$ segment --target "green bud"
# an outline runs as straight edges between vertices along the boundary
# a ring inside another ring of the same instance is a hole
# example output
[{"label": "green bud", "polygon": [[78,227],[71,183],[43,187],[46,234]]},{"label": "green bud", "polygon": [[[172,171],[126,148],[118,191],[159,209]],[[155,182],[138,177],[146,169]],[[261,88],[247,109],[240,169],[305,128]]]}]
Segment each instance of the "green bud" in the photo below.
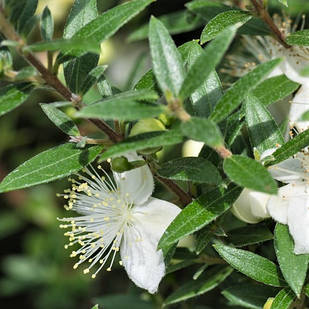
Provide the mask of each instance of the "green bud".
[{"label": "green bud", "polygon": [[120,173],[130,170],[135,167],[128,161],[128,160],[126,157],[123,156],[119,157],[112,159],[111,163],[111,167],[113,171]]},{"label": "green bud", "polygon": [[272,297],[268,298],[265,304],[264,303],[263,309],[270,309],[274,300],[274,298],[270,298]]}]

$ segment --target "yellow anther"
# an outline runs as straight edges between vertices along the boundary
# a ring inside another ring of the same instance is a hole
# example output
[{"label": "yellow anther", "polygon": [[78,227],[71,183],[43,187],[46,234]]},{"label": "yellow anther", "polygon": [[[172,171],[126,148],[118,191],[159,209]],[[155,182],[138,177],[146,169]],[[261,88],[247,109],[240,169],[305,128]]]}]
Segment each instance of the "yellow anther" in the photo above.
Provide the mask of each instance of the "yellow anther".
[{"label": "yellow anther", "polygon": [[95,273],[94,275],[93,273],[91,277],[93,278],[91,279],[93,279],[97,278],[96,277]]},{"label": "yellow anther", "polygon": [[109,268],[106,269],[106,271],[110,272],[111,270],[110,266]]},{"label": "yellow anther", "polygon": [[68,199],[70,197],[68,195],[64,195],[64,199]]},{"label": "yellow anther", "polygon": [[73,251],[70,256],[71,257],[76,257],[77,254],[76,251]]},{"label": "yellow anther", "polygon": [[108,217],[104,217],[104,221],[109,221],[110,218]]},{"label": "yellow anther", "polygon": [[103,264],[104,260],[102,259],[98,262],[101,264]]},{"label": "yellow anther", "polygon": [[89,271],[89,268],[87,268],[83,270],[84,275],[85,274],[89,273],[90,269]]},{"label": "yellow anther", "polygon": [[73,269],[77,269],[79,265],[77,262],[75,265],[74,263]]},{"label": "yellow anther", "polygon": [[119,264],[119,265],[123,266],[123,263],[120,259]]},{"label": "yellow anther", "polygon": [[68,245],[66,243],[64,246],[65,249],[68,249]]}]

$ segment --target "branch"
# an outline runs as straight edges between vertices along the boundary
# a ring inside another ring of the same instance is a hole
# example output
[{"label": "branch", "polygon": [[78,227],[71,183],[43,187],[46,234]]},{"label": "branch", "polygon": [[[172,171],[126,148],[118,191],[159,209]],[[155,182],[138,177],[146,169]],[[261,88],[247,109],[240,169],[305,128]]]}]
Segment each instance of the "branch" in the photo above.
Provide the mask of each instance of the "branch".
[{"label": "branch", "polygon": [[[21,37],[17,34],[14,28],[7,20],[5,16],[4,11],[2,7],[0,7],[0,31],[4,34],[7,39],[18,42],[18,44],[16,48],[17,52],[24,58],[34,67],[35,67],[40,74],[43,79],[47,84],[53,88],[63,97],[68,101],[70,101],[79,109],[83,104],[80,97],[71,92],[58,78],[58,77],[50,72],[35,56],[35,55],[29,52],[24,52],[23,47],[25,43]],[[89,119],[90,123],[91,122],[104,132],[113,142],[117,142],[122,140],[122,137],[113,130],[108,124],[101,120],[95,119]]]},{"label": "branch", "polygon": [[267,24],[274,35],[275,39],[283,46],[286,48],[290,48],[292,46],[288,44],[287,44],[283,35],[276,25],[273,20],[269,14],[267,10],[261,2],[257,0],[251,0],[251,2],[255,8],[255,9],[258,14],[264,21]]}]

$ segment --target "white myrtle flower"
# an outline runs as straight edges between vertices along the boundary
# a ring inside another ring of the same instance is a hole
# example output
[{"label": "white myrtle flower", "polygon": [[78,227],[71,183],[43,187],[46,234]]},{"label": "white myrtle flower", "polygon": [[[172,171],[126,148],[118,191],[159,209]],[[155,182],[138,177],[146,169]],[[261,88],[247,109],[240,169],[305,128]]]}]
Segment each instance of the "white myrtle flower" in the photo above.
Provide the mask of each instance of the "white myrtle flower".
[{"label": "white myrtle flower", "polygon": [[[138,286],[147,290],[151,293],[155,293],[162,278],[165,274],[165,267],[162,250],[157,250],[158,241],[167,227],[180,211],[179,207],[166,201],[151,197],[154,187],[153,177],[147,165],[122,173],[113,173],[114,183],[106,173],[103,178],[92,168],[86,168],[83,174],[79,174],[77,180],[71,179],[73,188],[65,192],[64,196],[68,201],[65,209],[76,211],[81,216],[58,219],[63,222],[60,228],[72,228],[64,234],[69,237],[69,243],[64,248],[79,244],[81,248],[72,252],[71,257],[79,256],[79,261],[73,266],[74,270],[81,264],[85,265],[84,273],[92,272],[92,278],[96,277],[97,273],[105,266],[109,272],[119,250],[121,258],[120,264],[124,266],[131,280]],[[129,161],[139,160],[143,159],[134,153],[126,154]],[[98,165],[99,170],[103,169]]]}]

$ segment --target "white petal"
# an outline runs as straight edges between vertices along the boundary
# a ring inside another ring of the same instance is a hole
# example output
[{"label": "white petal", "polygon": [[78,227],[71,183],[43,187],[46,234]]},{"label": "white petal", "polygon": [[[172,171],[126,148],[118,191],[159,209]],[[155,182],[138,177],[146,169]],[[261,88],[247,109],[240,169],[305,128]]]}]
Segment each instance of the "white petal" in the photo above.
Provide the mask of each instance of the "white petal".
[{"label": "white petal", "polygon": [[271,195],[255,191],[245,188],[240,195],[234,204],[232,208],[233,214],[241,220],[245,222],[253,224],[261,221],[269,216],[268,212],[266,208],[266,205]]},{"label": "white petal", "polygon": [[165,201],[153,198],[149,198],[149,203],[139,207],[134,207],[132,215],[134,219],[134,225],[128,227],[125,231],[120,251],[123,264],[131,280],[138,286],[149,291],[149,293],[155,293],[161,280],[165,274],[165,267],[162,250],[157,251],[158,242],[164,231],[167,227],[180,211],[180,209],[175,205]]},{"label": "white petal", "polygon": [[289,231],[294,241],[295,246],[294,249],[295,254],[305,254],[309,253],[309,196],[308,185],[303,185],[302,188],[303,192],[300,194],[289,199],[288,216],[288,221]]},{"label": "white petal", "polygon": [[204,143],[202,142],[191,140],[189,140],[184,143],[182,151],[184,157],[198,157],[198,156],[204,145]]},{"label": "white petal", "polygon": [[309,121],[299,121],[299,120],[304,113],[309,110],[309,85],[303,85],[298,91],[292,101],[288,118],[290,122],[290,126],[294,126],[301,132],[305,130],[309,127]]},{"label": "white petal", "polygon": [[[114,172],[114,178],[122,195],[128,200],[132,203],[139,205],[147,201],[147,200],[151,195],[153,191],[154,187],[154,183],[152,174],[148,166],[145,165],[141,167],[134,169],[130,171],[119,173]],[[129,153],[125,155],[129,161],[142,160],[144,159],[135,153]]]}]

